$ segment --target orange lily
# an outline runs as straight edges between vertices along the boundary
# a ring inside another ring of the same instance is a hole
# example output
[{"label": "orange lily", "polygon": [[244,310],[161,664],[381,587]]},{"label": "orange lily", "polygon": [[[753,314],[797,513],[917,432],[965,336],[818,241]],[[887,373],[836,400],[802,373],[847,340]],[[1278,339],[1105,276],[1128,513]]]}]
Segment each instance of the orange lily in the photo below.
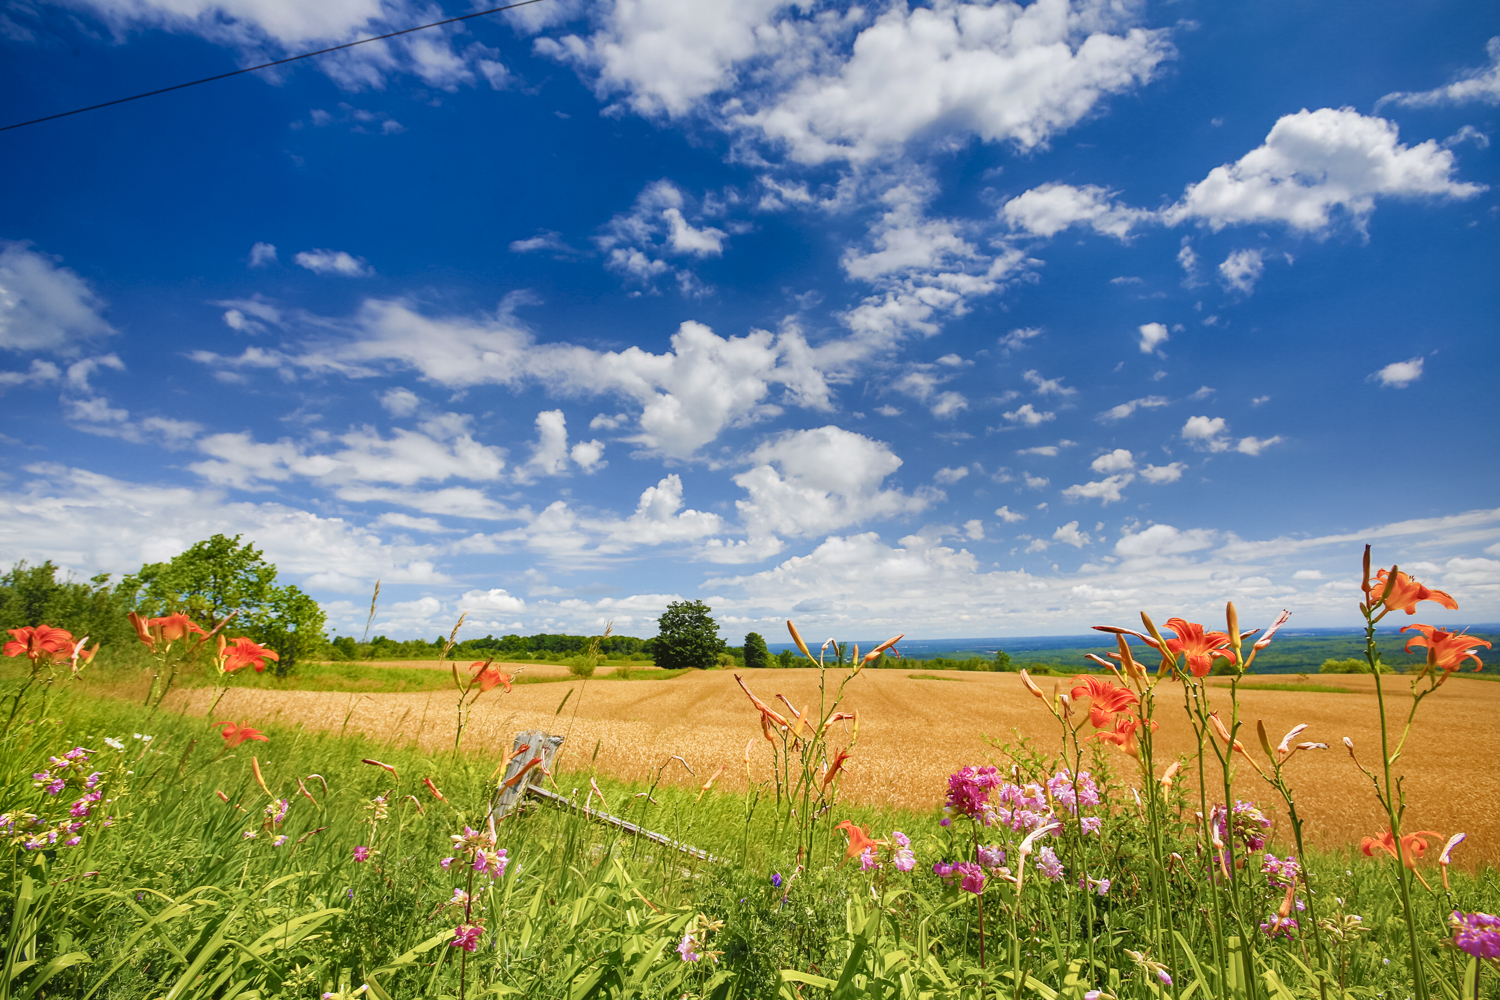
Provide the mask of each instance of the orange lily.
[{"label": "orange lily", "polygon": [[503,685],[507,694],[511,692],[512,676],[500,671],[498,667],[492,666],[493,659],[483,661],[477,661],[471,664],[471,669],[480,668],[475,675],[474,680],[478,683],[481,693],[487,692],[497,686]]},{"label": "orange lily", "polygon": [[26,627],[8,630],[14,638],[3,646],[3,655],[12,657],[24,654],[34,663],[43,658],[50,660],[72,651],[75,639],[68,631],[43,624],[33,627]]},{"label": "orange lily", "polygon": [[1019,671],[1020,678],[1023,684],[1037,699],[1046,700],[1045,694],[1040,688],[1031,678],[1026,670]]},{"label": "orange lily", "polygon": [[767,740],[774,742],[770,732],[770,724],[774,723],[784,729],[789,729],[793,726],[788,720],[773,709],[752,693],[740,676],[736,674],[735,679],[757,710],[761,712],[763,729]]},{"label": "orange lily", "polygon": [[1121,751],[1139,759],[1139,749],[1135,735],[1138,727],[1142,724],[1139,720],[1123,717],[1115,719],[1114,729],[1110,732],[1102,729],[1088,738],[1115,744]]},{"label": "orange lily", "polygon": [[1400,839],[1400,854],[1398,855],[1395,838],[1389,828],[1380,838],[1368,837],[1362,838],[1361,849],[1366,856],[1373,856],[1375,849],[1383,850],[1394,858],[1398,857],[1407,868],[1414,869],[1416,861],[1422,859],[1429,846],[1427,837],[1442,837],[1437,831],[1426,830],[1405,834]]},{"label": "orange lily", "polygon": [[1165,640],[1167,649],[1185,660],[1194,676],[1202,677],[1208,674],[1215,658],[1222,658],[1234,663],[1234,655],[1226,649],[1230,642],[1229,636],[1222,632],[1206,632],[1201,624],[1187,622],[1183,619],[1175,617],[1167,620],[1167,627],[1177,634],[1175,638]]},{"label": "orange lily", "polygon": [[1164,790],[1169,790],[1176,776],[1181,767],[1181,761],[1174,761],[1165,771],[1160,779],[1158,779]]},{"label": "orange lily", "polygon": [[257,673],[262,673],[268,665],[267,660],[279,661],[279,654],[256,643],[248,637],[240,637],[233,640],[223,651],[225,672],[231,672],[246,666],[253,666]]},{"label": "orange lily", "polygon": [[181,640],[191,633],[206,635],[205,631],[190,619],[187,614],[177,614],[150,619],[146,624],[149,628],[157,628],[162,639],[168,643]]},{"label": "orange lily", "polygon": [[221,733],[226,742],[226,749],[234,748],[247,741],[257,740],[268,742],[269,738],[260,731],[252,728],[238,725],[234,721],[214,722],[214,726],[223,726]]},{"label": "orange lily", "polygon": [[868,848],[887,845],[885,841],[873,839],[869,836],[868,827],[860,827],[848,820],[844,820],[834,828],[845,832],[848,839],[845,859],[841,864],[862,853]]},{"label": "orange lily", "polygon": [[[1459,606],[1455,599],[1445,592],[1426,588],[1404,572],[1396,570],[1395,581],[1384,601],[1385,608],[1389,611],[1403,610],[1409,615],[1415,614],[1415,605],[1422,601],[1433,601],[1450,610],[1457,610]],[[1378,570],[1376,583],[1371,586],[1370,595],[1372,602],[1377,601],[1389,580],[1389,570]]]},{"label": "orange lily", "polygon": [[542,756],[536,756],[530,760],[512,776],[503,783],[502,788],[510,788],[517,784],[528,771],[533,767],[542,763]]},{"label": "orange lily", "polygon": [[1124,711],[1138,702],[1137,696],[1129,690],[1085,674],[1074,678],[1075,682],[1082,682],[1072,689],[1071,694],[1074,699],[1086,697],[1090,698],[1090,722],[1097,729],[1104,729],[1114,722],[1116,713]]},{"label": "orange lily", "polygon": [[846,749],[839,749],[823,778],[822,789],[826,791],[828,786],[841,771],[845,763],[850,756],[850,752]]},{"label": "orange lily", "polygon": [[137,612],[131,611],[127,616],[135,630],[139,640],[144,644],[154,649],[155,641],[148,628],[147,623]]},{"label": "orange lily", "polygon": [[1461,632],[1453,633],[1422,624],[1402,626],[1401,631],[1416,630],[1422,634],[1410,638],[1404,650],[1410,652],[1413,646],[1427,647],[1427,666],[1429,670],[1435,668],[1443,670],[1447,674],[1459,669],[1465,660],[1472,659],[1476,664],[1476,670],[1482,669],[1483,664],[1476,651],[1479,644],[1492,649],[1491,641],[1471,637]]},{"label": "orange lily", "polygon": [[361,762],[365,764],[378,767],[383,769],[390,773],[399,780],[399,775],[394,767],[375,759],[365,758]]}]

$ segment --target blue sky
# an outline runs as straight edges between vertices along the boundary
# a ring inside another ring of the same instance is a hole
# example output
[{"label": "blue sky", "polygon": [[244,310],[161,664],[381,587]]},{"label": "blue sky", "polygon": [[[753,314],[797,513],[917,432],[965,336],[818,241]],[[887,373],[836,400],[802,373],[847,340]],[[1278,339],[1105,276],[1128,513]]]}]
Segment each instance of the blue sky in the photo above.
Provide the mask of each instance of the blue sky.
[{"label": "blue sky", "polygon": [[[1500,9],[1480,4],[959,3],[843,5],[752,0],[543,0],[522,10],[0,134],[0,561],[50,559],[80,574],[129,571],[216,532],[244,534],[326,607],[335,631],[359,631],[374,580],[383,580],[379,632],[432,636],[469,611],[465,633],[616,630],[646,636],[669,599],[708,599],[731,640],[752,629],[778,640],[787,615],[814,635],[1057,635],[1150,612],[1216,622],[1232,596],[1248,621],[1287,607],[1308,627],[1352,624],[1360,545],[1456,594],[1461,622],[1500,621],[1500,540],[1493,391],[1500,299]],[[372,0],[13,0],[0,9],[2,125],[476,9]]]}]

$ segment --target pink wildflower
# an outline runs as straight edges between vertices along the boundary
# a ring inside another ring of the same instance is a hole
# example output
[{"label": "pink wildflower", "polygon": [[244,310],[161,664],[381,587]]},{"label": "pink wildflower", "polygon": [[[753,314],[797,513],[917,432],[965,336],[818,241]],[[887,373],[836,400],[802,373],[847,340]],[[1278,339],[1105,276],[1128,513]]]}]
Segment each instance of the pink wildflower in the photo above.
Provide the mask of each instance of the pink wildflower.
[{"label": "pink wildflower", "polygon": [[479,939],[484,932],[482,926],[462,924],[456,928],[455,935],[449,946],[460,948],[471,953],[477,950]]},{"label": "pink wildflower", "polygon": [[677,950],[683,962],[699,962],[702,956],[695,951],[697,944],[691,932],[687,932],[678,945]]},{"label": "pink wildflower", "polygon": [[1055,882],[1063,878],[1063,867],[1054,850],[1049,846],[1044,846],[1037,851],[1036,867],[1044,875]]},{"label": "pink wildflower", "polygon": [[1454,933],[1454,944],[1460,949],[1478,958],[1500,961],[1500,916],[1478,912],[1465,914],[1455,910],[1449,919]]},{"label": "pink wildflower", "polygon": [[960,815],[979,820],[986,826],[991,823],[992,809],[989,804],[990,790],[1002,784],[995,767],[976,768],[969,766],[949,776],[949,786],[945,806]]},{"label": "pink wildflower", "polygon": [[357,863],[362,863],[368,861],[371,856],[371,852],[368,846],[361,845],[353,847],[353,860]]}]

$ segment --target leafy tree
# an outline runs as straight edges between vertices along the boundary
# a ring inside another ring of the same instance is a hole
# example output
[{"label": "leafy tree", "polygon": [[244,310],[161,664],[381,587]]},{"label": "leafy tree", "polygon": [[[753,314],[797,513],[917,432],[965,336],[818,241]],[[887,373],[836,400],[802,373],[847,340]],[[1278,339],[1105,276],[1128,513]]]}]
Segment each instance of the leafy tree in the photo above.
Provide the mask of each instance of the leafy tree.
[{"label": "leafy tree", "polygon": [[789,668],[793,665],[796,654],[793,650],[785,649],[776,654],[776,660],[779,666],[783,668]]},{"label": "leafy tree", "polygon": [[122,594],[108,584],[109,574],[96,575],[86,584],[69,578],[57,579],[58,569],[50,560],[32,567],[21,561],[0,577],[0,630],[45,624],[65,629],[80,639],[86,635],[115,651],[131,648],[136,639],[126,617],[130,607]]},{"label": "leafy tree", "polygon": [[771,656],[764,639],[759,633],[751,632],[746,635],[743,648],[744,662],[747,668],[764,668],[771,666]]},{"label": "leafy tree", "polygon": [[1011,656],[1003,650],[997,650],[995,662],[994,670],[998,672],[1007,672],[1016,669],[1012,664]]},{"label": "leafy tree", "polygon": [[718,627],[711,613],[711,608],[700,601],[677,601],[669,604],[665,613],[658,618],[659,633],[652,644],[656,666],[666,669],[698,668],[706,669],[717,664],[719,654],[726,649],[726,643],[718,635]]},{"label": "leafy tree", "polygon": [[289,672],[299,659],[318,654],[324,648],[326,616],[316,601],[293,585],[277,586],[277,569],[250,543],[219,534],[199,542],[167,562],[150,563],[122,581],[119,590],[142,615],[156,616],[186,612],[207,628],[225,618],[232,611],[239,611],[228,630],[233,635],[245,635],[276,650],[280,657],[274,668],[280,676]]},{"label": "leafy tree", "polygon": [[[1321,664],[1319,672],[1323,674],[1369,674],[1371,669],[1367,659],[1361,658],[1334,659],[1334,658],[1327,659]],[[1382,673],[1388,673],[1392,668],[1387,664],[1381,664]]]}]

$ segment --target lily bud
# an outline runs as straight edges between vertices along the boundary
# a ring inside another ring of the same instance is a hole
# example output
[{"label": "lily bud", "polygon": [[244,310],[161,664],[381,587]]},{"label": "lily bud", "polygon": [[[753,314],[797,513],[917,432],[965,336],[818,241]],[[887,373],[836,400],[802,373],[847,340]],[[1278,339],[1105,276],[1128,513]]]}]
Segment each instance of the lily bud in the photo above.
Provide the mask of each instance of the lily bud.
[{"label": "lily bud", "polygon": [[790,619],[787,622],[787,627],[794,643],[801,652],[805,656],[810,660],[814,659],[811,655],[806,644],[795,626]]},{"label": "lily bud", "polygon": [[1046,701],[1045,694],[1031,678],[1026,670],[1019,671],[1020,678],[1023,684],[1037,699]]},{"label": "lily bud", "polygon": [[1241,643],[1239,623],[1237,611],[1231,600],[1226,607],[1227,632],[1231,645],[1238,653]]},{"label": "lily bud", "polygon": [[1267,757],[1274,762],[1275,758],[1264,723],[1263,721],[1257,720],[1257,731],[1260,744]]}]

